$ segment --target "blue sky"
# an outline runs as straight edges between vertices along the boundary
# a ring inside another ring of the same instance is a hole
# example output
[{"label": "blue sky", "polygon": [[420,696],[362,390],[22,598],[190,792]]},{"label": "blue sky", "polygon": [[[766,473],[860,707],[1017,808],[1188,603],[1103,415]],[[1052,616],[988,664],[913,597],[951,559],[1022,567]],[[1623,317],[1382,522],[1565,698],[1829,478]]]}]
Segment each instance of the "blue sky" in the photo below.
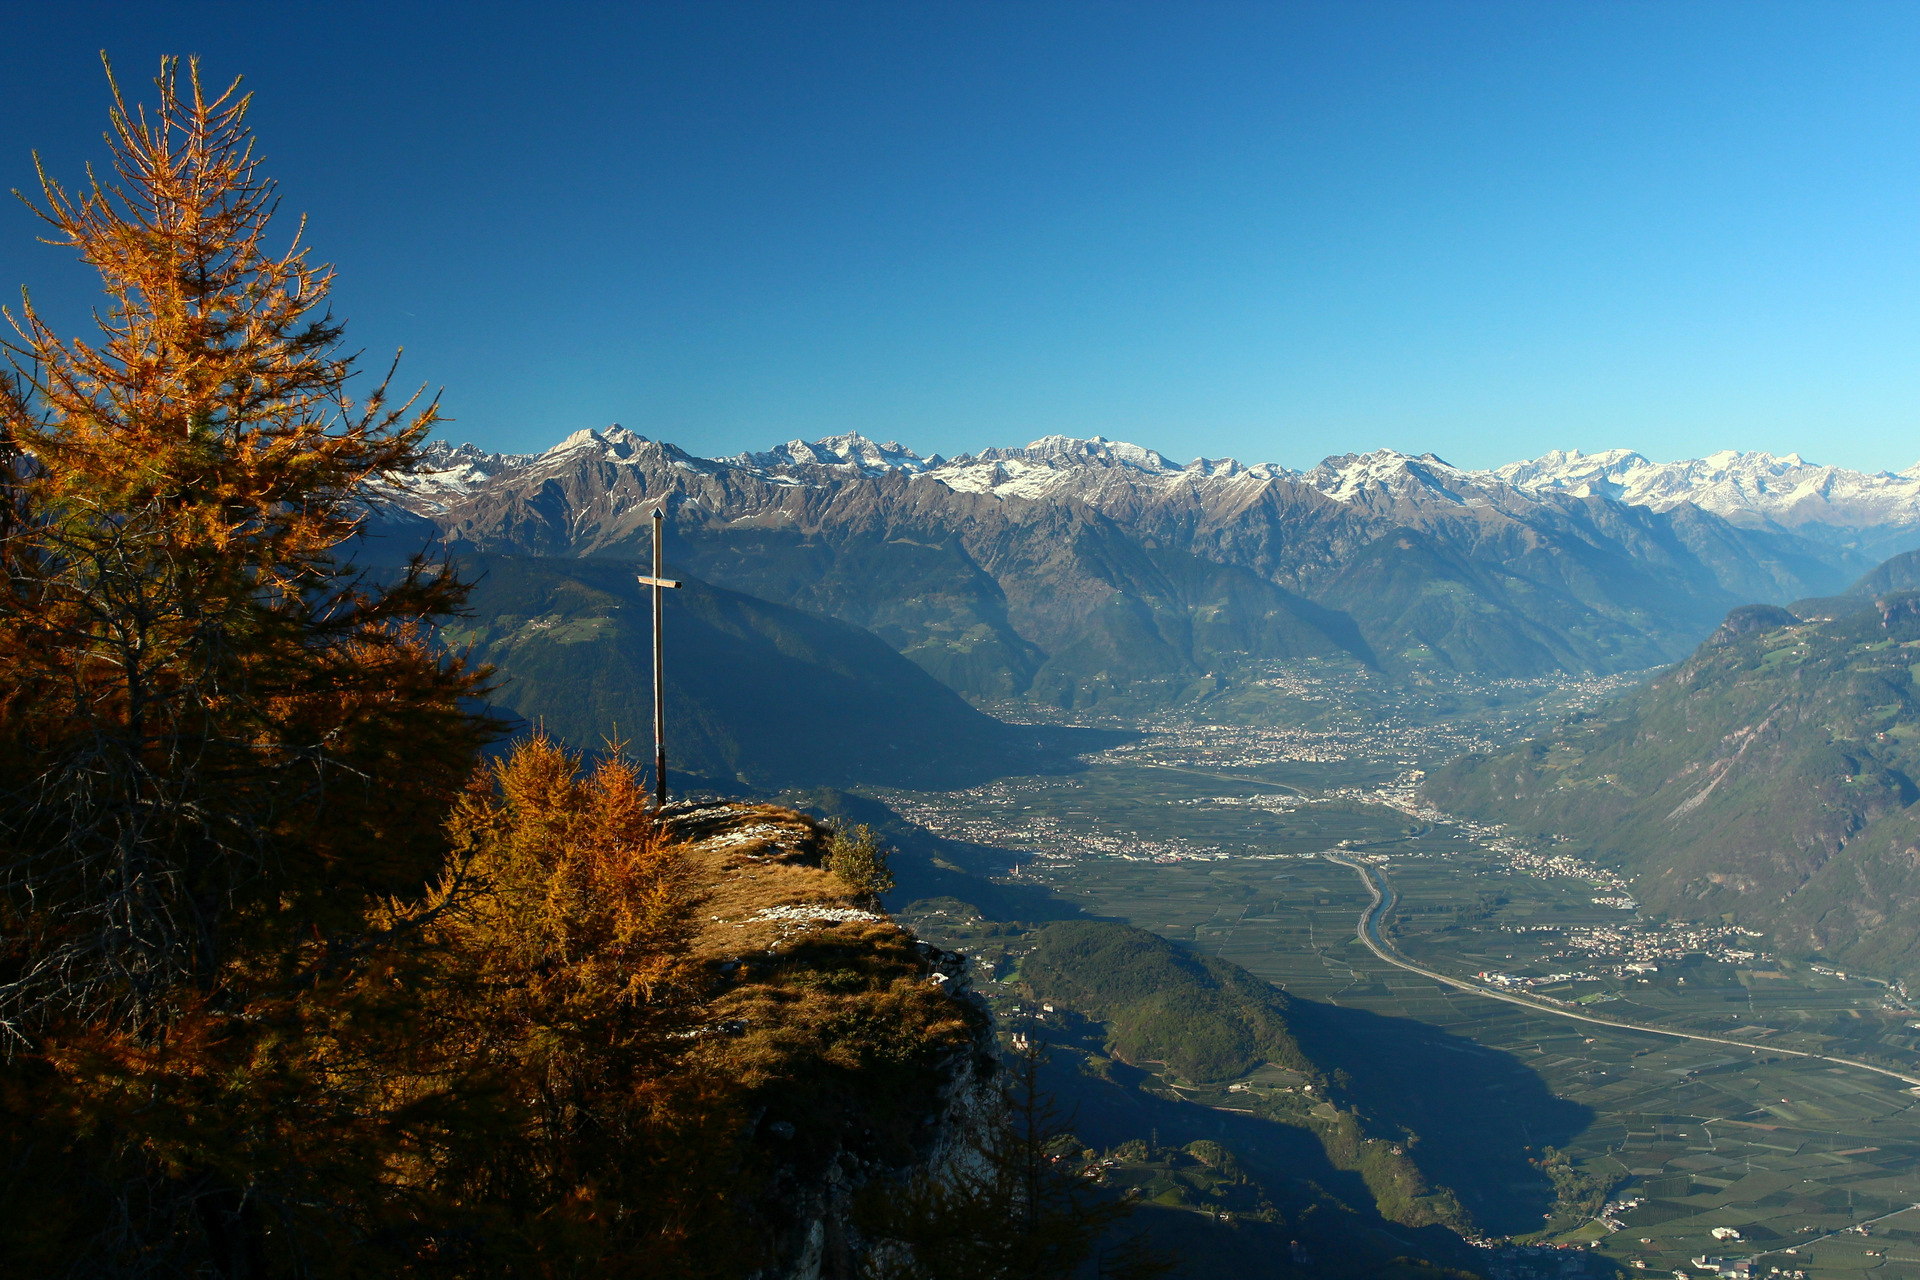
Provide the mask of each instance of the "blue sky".
[{"label": "blue sky", "polygon": [[[1132,439],[1169,452],[1310,465],[1327,454],[1388,446],[1484,466],[1556,447],[1633,447],[1660,459],[1755,447],[1868,469],[1906,467],[1920,448],[1920,6],[1849,4],[1168,3],[734,4],[61,4],[12,13],[0,64],[0,186],[30,187],[32,149],[69,180],[102,155],[104,46],[130,88],[142,88],[161,52],[201,53],[209,77],[248,76],[263,148],[319,254],[340,266],[337,308],[372,359],[405,345],[403,376],[444,387],[452,437],[518,450],[613,421],[709,455],[853,429],[946,454],[1058,432]],[[93,283],[16,208],[0,211],[0,288],[22,284],[68,325],[83,323]]]}]

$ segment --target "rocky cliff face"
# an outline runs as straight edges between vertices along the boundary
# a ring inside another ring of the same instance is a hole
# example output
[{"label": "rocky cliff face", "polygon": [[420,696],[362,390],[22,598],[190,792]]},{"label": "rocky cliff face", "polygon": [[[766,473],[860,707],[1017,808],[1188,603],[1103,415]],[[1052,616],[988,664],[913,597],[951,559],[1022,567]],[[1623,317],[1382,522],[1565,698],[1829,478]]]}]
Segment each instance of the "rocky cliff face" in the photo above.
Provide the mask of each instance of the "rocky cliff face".
[{"label": "rocky cliff face", "polygon": [[911,1161],[876,1160],[847,1141],[795,1152],[763,1186],[764,1217],[774,1236],[773,1262],[751,1274],[751,1280],[858,1280],[875,1246],[858,1228],[855,1209],[856,1197],[876,1184],[895,1184],[920,1173],[940,1177],[977,1159],[979,1135],[992,1127],[1001,1098],[987,1042],[961,1051],[933,1067],[937,1082],[933,1107],[925,1121],[927,1141]]}]

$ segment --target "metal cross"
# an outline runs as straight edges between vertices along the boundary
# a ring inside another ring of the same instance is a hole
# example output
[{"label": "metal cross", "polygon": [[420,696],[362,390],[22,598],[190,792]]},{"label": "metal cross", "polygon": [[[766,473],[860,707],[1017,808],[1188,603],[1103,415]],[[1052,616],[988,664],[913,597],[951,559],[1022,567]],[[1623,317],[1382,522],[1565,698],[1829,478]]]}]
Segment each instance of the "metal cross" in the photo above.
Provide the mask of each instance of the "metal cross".
[{"label": "metal cross", "polygon": [[667,796],[664,700],[664,675],[662,641],[663,631],[663,589],[681,588],[681,581],[668,579],[663,576],[663,512],[657,508],[653,513],[653,542],[652,575],[638,575],[638,582],[651,588],[652,606],[655,778],[656,806],[664,808]]}]

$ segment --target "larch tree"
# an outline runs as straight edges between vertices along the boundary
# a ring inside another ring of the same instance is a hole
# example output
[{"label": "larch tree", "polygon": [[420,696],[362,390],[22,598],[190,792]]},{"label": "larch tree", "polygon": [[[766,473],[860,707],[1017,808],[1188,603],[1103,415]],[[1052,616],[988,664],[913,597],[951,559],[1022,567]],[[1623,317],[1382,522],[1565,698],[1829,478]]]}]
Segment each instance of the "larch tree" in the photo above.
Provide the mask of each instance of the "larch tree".
[{"label": "larch tree", "polygon": [[356,570],[348,547],[389,478],[409,470],[437,416],[435,404],[392,400],[384,380],[356,399],[341,326],[326,308],[332,270],[311,262],[297,232],[277,249],[268,240],[277,200],[247,128],[248,96],[204,93],[196,64],[163,60],[151,111],[111,93],[110,172],[71,192],[44,172],[35,206],[58,244],[98,270],[107,296],[92,339],[60,337],[28,298],[8,314],[10,370],[0,380],[0,1098],[5,1195],[19,1216],[0,1246],[66,1260],[87,1273],[261,1275],[272,1251],[275,1212],[353,1218],[335,1206],[378,1197],[404,1124],[393,1111],[396,1037],[375,1035],[379,1018],[405,1016],[392,933],[420,927],[420,912],[380,907],[440,877],[449,850],[445,819],[495,727],[469,707],[486,677],[434,645],[431,624],[460,607],[465,588],[446,567],[418,558],[380,582]]},{"label": "larch tree", "polygon": [[439,824],[488,730],[460,705],[480,676],[432,649],[421,625],[459,607],[462,584],[422,560],[385,586],[367,582],[343,554],[386,476],[407,470],[437,416],[435,405],[391,404],[383,382],[357,403],[348,393],[354,363],[325,304],[333,276],[298,244],[269,248],[275,184],[261,174],[237,85],[215,99],[203,94],[196,65],[163,62],[156,110],[130,108],[114,86],[109,141],[115,178],[71,194],[42,171],[41,217],[101,276],[108,300],[96,341],[60,338],[27,299],[13,320],[12,375],[0,387],[0,483],[0,822],[10,930],[23,938],[0,985],[0,1028],[17,1037],[54,1012],[149,1030],[177,986],[213,993],[235,951],[352,925],[364,894],[415,889],[433,874],[444,843]]},{"label": "larch tree", "polygon": [[726,1193],[739,1181],[731,1130],[740,1119],[727,1083],[687,1063],[710,975],[689,957],[699,900],[692,869],[656,821],[646,786],[617,746],[589,770],[577,756],[537,732],[478,773],[449,820],[455,850],[446,878],[422,907],[436,916],[430,932],[444,958],[429,1015],[432,1039],[460,1070],[489,1082],[495,1113],[467,1125],[432,1177],[439,1196],[486,1221],[503,1256],[564,1256],[580,1267],[625,1275],[696,1275],[693,1255],[714,1244],[689,1237],[722,1233]]},{"label": "larch tree", "polygon": [[[727,982],[696,956],[698,875],[657,822],[637,773],[616,749],[594,767],[538,735],[481,764],[496,725],[470,708],[488,676],[435,645],[432,626],[465,598],[452,568],[419,558],[376,579],[355,569],[349,546],[383,487],[414,465],[436,407],[348,389],[354,365],[326,303],[332,275],[299,245],[269,243],[276,194],[253,149],[245,95],[204,93],[194,64],[166,60],[151,112],[112,96],[109,174],[72,193],[44,173],[36,206],[59,244],[99,271],[106,293],[97,337],[62,338],[28,300],[16,311],[0,393],[0,1205],[0,1254],[10,1273],[104,1276],[740,1275],[764,1260],[750,1201],[766,1191],[774,1157],[751,1144],[761,1099],[780,1088],[827,1100],[877,1086],[920,1098],[930,1067],[974,1035],[976,1016],[930,988],[905,935],[850,939]],[[835,854],[844,886],[871,896],[888,886],[883,850],[864,833]]]}]

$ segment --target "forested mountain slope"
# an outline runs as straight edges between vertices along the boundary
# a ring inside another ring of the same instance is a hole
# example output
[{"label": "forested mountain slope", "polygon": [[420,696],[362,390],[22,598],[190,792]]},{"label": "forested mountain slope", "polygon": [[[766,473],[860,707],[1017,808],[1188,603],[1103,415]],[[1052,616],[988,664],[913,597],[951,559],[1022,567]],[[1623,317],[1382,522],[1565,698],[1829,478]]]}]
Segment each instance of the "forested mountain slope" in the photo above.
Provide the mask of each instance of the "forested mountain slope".
[{"label": "forested mountain slope", "polygon": [[1266,1061],[1308,1073],[1315,1071],[1289,1029],[1290,1000],[1284,992],[1227,961],[1189,951],[1153,933],[1113,923],[1067,921],[1046,926],[1020,967],[1021,979],[1046,998],[1058,1001],[1112,1027],[1111,1050],[1127,1061],[1163,1061],[1185,1079],[1210,1082],[1234,1079]]},{"label": "forested mountain slope", "polygon": [[1818,954],[1872,972],[1920,980],[1920,786],[1920,689],[1920,593],[1871,594],[1873,584],[1900,576],[1896,565],[1862,583],[1863,594],[1806,602],[1798,612],[1763,605],[1736,610],[1694,656],[1599,716],[1580,719],[1500,755],[1468,757],[1434,773],[1426,794],[1443,808],[1566,844],[1629,873],[1644,908],[1690,918],[1723,916],[1765,930],[1789,953]]}]

